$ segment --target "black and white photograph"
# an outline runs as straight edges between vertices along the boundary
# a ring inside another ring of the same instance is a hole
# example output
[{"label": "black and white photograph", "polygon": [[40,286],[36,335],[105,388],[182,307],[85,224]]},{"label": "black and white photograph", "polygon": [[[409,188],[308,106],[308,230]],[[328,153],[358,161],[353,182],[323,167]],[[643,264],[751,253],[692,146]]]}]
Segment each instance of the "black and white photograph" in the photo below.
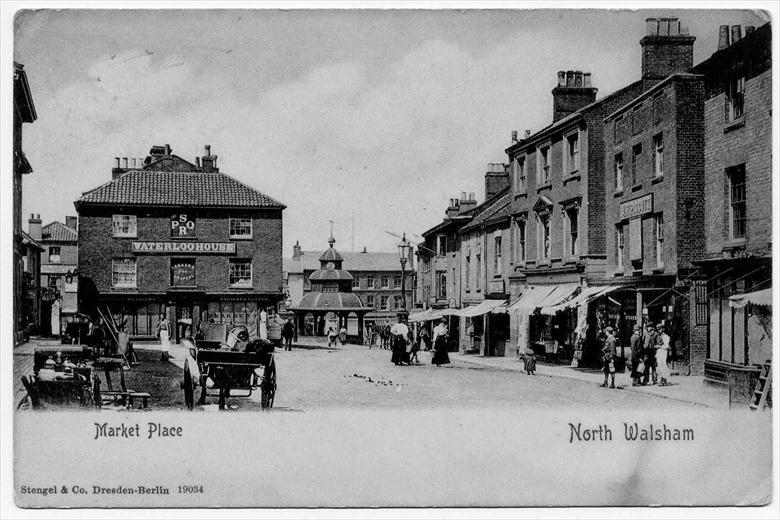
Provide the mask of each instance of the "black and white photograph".
[{"label": "black and white photograph", "polygon": [[773,361],[773,242],[777,233],[776,131],[775,8],[765,3],[646,4],[630,9],[596,5],[476,4],[315,5],[198,3],[69,5],[20,3],[3,7],[2,360],[7,463],[8,512],[77,508],[331,508],[353,515],[356,508],[412,508],[412,515],[458,508],[507,508],[527,516],[540,507],[743,506],[735,515],[770,518],[778,512],[776,382]]}]

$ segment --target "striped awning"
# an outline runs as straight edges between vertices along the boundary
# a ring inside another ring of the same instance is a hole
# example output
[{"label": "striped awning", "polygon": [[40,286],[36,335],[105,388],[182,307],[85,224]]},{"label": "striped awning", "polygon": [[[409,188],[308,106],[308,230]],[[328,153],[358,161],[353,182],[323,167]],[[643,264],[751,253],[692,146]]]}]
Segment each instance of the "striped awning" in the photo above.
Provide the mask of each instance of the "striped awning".
[{"label": "striped awning", "polygon": [[543,314],[553,315],[558,312],[571,308],[575,308],[580,305],[585,304],[601,296],[618,289],[620,286],[590,286],[582,289],[579,295],[575,296],[575,297],[553,305],[546,305],[539,311]]},{"label": "striped awning", "polygon": [[547,297],[554,291],[557,286],[528,286],[519,298],[508,307],[509,314],[528,313],[533,313]]}]

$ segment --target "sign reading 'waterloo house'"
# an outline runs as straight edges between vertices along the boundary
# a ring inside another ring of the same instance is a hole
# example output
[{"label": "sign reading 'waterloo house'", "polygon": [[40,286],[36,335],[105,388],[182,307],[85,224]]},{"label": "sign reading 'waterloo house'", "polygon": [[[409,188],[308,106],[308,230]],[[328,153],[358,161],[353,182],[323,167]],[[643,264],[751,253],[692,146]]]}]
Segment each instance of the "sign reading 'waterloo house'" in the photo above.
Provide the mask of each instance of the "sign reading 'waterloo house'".
[{"label": "sign reading 'waterloo house'", "polygon": [[133,252],[143,254],[160,254],[179,253],[202,254],[236,254],[236,244],[228,242],[187,242],[137,241],[132,243]]}]

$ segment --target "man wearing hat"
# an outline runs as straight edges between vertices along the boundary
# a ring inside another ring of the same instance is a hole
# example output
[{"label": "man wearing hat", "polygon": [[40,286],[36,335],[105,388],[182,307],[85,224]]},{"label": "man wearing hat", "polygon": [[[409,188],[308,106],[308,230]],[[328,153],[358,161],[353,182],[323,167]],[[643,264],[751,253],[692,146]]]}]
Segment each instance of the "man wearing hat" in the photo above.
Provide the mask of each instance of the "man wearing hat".
[{"label": "man wearing hat", "polygon": [[605,380],[601,387],[608,387],[608,381],[611,375],[611,383],[609,387],[615,389],[615,369],[614,360],[616,353],[616,340],[613,327],[607,326],[605,330],[606,338],[602,349],[604,366],[603,368]]},{"label": "man wearing hat", "polygon": [[657,335],[656,342],[656,356],[655,354],[658,376],[660,379],[660,385],[664,386],[668,385],[669,371],[667,364],[667,359],[670,348],[670,337],[666,332],[663,324],[660,322],[656,328]]},{"label": "man wearing hat", "polygon": [[646,325],[646,330],[643,343],[643,351],[645,367],[642,385],[649,385],[651,375],[653,384],[657,384],[656,357],[656,334],[654,325],[650,321]]},{"label": "man wearing hat", "polygon": [[632,386],[637,386],[641,384],[640,380],[643,374],[644,367],[640,367],[643,355],[643,351],[641,333],[641,327],[639,324],[635,324],[633,328],[633,333],[630,340],[632,371]]}]

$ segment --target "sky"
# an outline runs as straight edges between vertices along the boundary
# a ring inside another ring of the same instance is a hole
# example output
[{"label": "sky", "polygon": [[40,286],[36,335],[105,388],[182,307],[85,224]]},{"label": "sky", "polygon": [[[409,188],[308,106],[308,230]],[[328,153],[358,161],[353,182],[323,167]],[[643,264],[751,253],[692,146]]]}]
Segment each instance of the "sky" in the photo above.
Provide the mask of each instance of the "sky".
[{"label": "sky", "polygon": [[719,24],[763,26],[769,16],[759,11],[687,10],[338,10],[79,10],[22,11],[16,17],[14,59],[25,66],[38,115],[37,121],[25,126],[23,148],[35,172],[24,178],[23,216],[38,212],[45,224],[75,214],[73,203],[81,194],[110,180],[114,157],[145,157],[153,145],[170,144],[174,153],[192,162],[209,143],[221,171],[284,203],[284,256],[290,256],[296,240],[307,250],[326,249],[332,219],[337,250],[393,251],[398,240],[385,231],[418,235],[441,221],[449,199],[467,191],[484,201],[484,176],[488,163],[505,162],[512,131],[538,130],[552,122],[552,95],[558,69],[589,71],[600,98],[640,78],[640,41],[646,17],[677,16],[695,38],[694,65],[716,51]]}]

